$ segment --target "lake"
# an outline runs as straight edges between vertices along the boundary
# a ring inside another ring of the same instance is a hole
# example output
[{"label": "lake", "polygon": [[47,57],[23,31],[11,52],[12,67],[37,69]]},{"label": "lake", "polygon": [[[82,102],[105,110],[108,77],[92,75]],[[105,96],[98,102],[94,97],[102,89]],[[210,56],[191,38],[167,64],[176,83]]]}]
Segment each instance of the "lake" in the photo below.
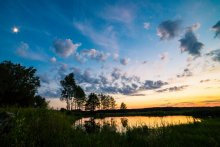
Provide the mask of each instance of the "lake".
[{"label": "lake", "polygon": [[109,126],[116,129],[116,131],[121,132],[122,132],[126,131],[127,127],[131,127],[146,126],[149,128],[155,128],[167,126],[172,125],[187,124],[195,122],[199,122],[202,120],[191,116],[124,116],[122,117],[109,117],[101,118],[85,117],[75,121],[74,126],[76,127],[80,126],[81,127],[87,131],[91,131],[91,132],[104,126]]}]

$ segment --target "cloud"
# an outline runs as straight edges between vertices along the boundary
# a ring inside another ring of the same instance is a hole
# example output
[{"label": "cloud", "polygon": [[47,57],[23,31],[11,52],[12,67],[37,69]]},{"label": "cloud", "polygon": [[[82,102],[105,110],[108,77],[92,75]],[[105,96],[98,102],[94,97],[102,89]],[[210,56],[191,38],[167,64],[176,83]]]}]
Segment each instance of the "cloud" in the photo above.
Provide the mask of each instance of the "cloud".
[{"label": "cloud", "polygon": [[209,79],[205,79],[207,80],[201,80],[200,83],[204,83],[212,81]]},{"label": "cloud", "polygon": [[164,61],[169,59],[169,56],[167,52],[163,53],[159,55],[160,59]]},{"label": "cloud", "polygon": [[50,75],[52,75],[50,77],[59,82],[59,81],[65,77],[69,70],[69,68],[68,64],[63,63],[59,63],[59,62],[55,64],[55,67],[54,65],[50,71]]},{"label": "cloud", "polygon": [[74,55],[74,59],[81,63],[85,63],[87,60],[83,55],[78,52],[77,51]]},{"label": "cloud", "polygon": [[142,88],[145,89],[149,89],[147,90],[153,89],[157,89],[162,87],[163,86],[169,84],[167,82],[159,81],[161,80],[158,81],[146,80]]},{"label": "cloud", "polygon": [[121,60],[120,58],[120,63],[123,65],[127,65],[129,63],[130,59],[128,58],[122,58]]},{"label": "cloud", "polygon": [[155,81],[147,80],[152,82],[147,83],[145,82],[141,82],[139,77],[135,76],[129,76],[125,73],[123,73],[120,69],[116,68],[113,69],[109,74],[105,74],[101,73],[102,74],[94,76],[91,72],[93,71],[87,69],[83,73],[80,69],[76,68],[72,68],[72,70],[75,76],[76,80],[77,83],[83,86],[87,93],[91,92],[104,93],[109,93],[114,94],[118,93],[126,95],[130,95],[135,93],[139,91],[140,90],[147,90],[156,89],[161,87],[166,84],[168,84],[165,82],[159,81]]},{"label": "cloud", "polygon": [[95,49],[88,49],[90,50],[85,50],[81,51],[81,54],[84,56],[97,61],[106,61],[110,55],[109,53],[105,53],[97,50]]},{"label": "cloud", "polygon": [[121,76],[121,70],[117,68],[114,68],[112,72],[111,73],[111,77],[113,78],[113,82],[114,81],[120,78]]},{"label": "cloud", "polygon": [[103,62],[107,60],[110,56],[110,53],[105,53],[105,52],[94,49],[83,49],[85,50],[81,50],[80,52],[75,52],[74,57],[78,62],[83,63],[84,63],[90,59],[90,60],[94,60],[99,62]]},{"label": "cloud", "polygon": [[118,53],[114,53],[113,55],[113,59],[114,61],[118,61],[119,57],[119,54]]},{"label": "cloud", "polygon": [[191,30],[194,31],[198,30],[201,26],[201,24],[197,22],[197,23],[194,24],[190,27],[187,28]]},{"label": "cloud", "polygon": [[220,49],[216,49],[218,50],[214,50],[206,54],[207,56],[211,56],[214,61],[220,62]]},{"label": "cloud", "polygon": [[145,94],[137,94],[133,93],[135,94],[131,94],[128,96],[145,96]]},{"label": "cloud", "polygon": [[157,34],[160,38],[162,40],[169,40],[174,38],[179,35],[179,34],[181,30],[181,21],[179,20],[168,20],[161,22],[158,27],[157,30]]},{"label": "cloud", "polygon": [[32,51],[27,43],[23,42],[22,41],[16,50],[16,54],[21,57],[33,60],[42,61],[46,61],[46,57],[47,59],[46,55],[42,54],[44,53],[39,53]]},{"label": "cloud", "polygon": [[56,58],[55,57],[51,57],[53,58],[50,58],[50,62],[55,63],[56,62]]},{"label": "cloud", "polygon": [[150,24],[149,22],[144,22],[143,25],[144,29],[149,30],[151,25]]},{"label": "cloud", "polygon": [[23,57],[26,57],[28,53],[29,47],[29,45],[27,43],[21,42],[19,46],[16,51],[17,54]]},{"label": "cloud", "polygon": [[44,97],[49,98],[59,98],[61,93],[60,89],[60,85],[56,82],[58,81],[52,80],[51,80],[47,83],[43,83],[45,82],[41,83],[40,89],[39,87],[38,92],[38,94]]},{"label": "cloud", "polygon": [[201,52],[200,54],[202,48],[204,45],[203,43],[199,42],[193,31],[190,29],[188,29],[185,34],[183,38],[179,40],[180,42],[180,46],[181,52],[187,52],[193,56],[200,56]]},{"label": "cloud", "polygon": [[74,74],[77,82],[81,84],[87,84],[85,85],[89,84],[94,85],[94,84],[98,84],[99,82],[98,78],[97,78],[94,76],[92,76],[91,71],[90,69],[83,70],[85,71],[83,72],[78,68],[72,68],[72,71]]},{"label": "cloud", "polygon": [[63,57],[67,57],[75,53],[75,52],[80,45],[81,47],[81,44],[79,43],[74,44],[71,39],[56,39],[53,43],[54,48],[56,53],[60,56]]},{"label": "cloud", "polygon": [[182,74],[177,75],[177,78],[185,77],[189,77],[193,75],[193,73],[189,70],[191,69],[185,68]]},{"label": "cloud", "polygon": [[155,91],[161,93],[164,92],[174,92],[183,90],[187,87],[189,86],[187,85],[184,85],[180,86],[175,86],[163,89],[162,89]]},{"label": "cloud", "polygon": [[131,5],[109,5],[104,8],[105,12],[101,15],[103,19],[107,19],[105,20],[110,21],[117,22],[127,24],[132,23],[132,21],[133,21],[135,17],[134,12],[134,7]]},{"label": "cloud", "polygon": [[218,21],[212,28],[212,29],[215,33],[215,38],[218,37],[220,37],[220,21]]},{"label": "cloud", "polygon": [[143,64],[147,64],[149,62],[146,60],[141,63]]},{"label": "cloud", "polygon": [[105,49],[118,51],[119,47],[118,46],[118,42],[116,36],[116,32],[115,32],[113,27],[111,26],[109,26],[103,29],[99,28],[98,29],[94,28],[93,28],[91,24],[78,22],[74,22],[74,24],[75,28],[79,30],[84,36],[88,37],[96,44],[100,46],[105,48]]},{"label": "cloud", "polygon": [[49,84],[50,80],[49,76],[46,74],[42,74],[40,75],[39,76],[40,80],[42,83],[46,83]]}]

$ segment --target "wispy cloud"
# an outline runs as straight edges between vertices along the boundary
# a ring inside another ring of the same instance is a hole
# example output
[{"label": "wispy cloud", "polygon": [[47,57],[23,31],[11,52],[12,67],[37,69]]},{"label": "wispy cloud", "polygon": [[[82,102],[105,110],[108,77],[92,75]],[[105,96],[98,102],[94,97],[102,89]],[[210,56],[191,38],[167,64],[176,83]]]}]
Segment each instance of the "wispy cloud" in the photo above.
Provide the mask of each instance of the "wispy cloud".
[{"label": "wispy cloud", "polygon": [[149,61],[146,60],[141,63],[143,64],[147,64]]},{"label": "wispy cloud", "polygon": [[177,78],[188,77],[192,76],[193,75],[192,71],[188,68],[186,68],[184,69],[182,74],[178,74],[177,77]]},{"label": "wispy cloud", "polygon": [[26,42],[21,42],[17,49],[16,50],[16,54],[21,57],[33,60],[42,61],[46,61],[47,59],[47,58],[46,54],[34,51],[30,49],[29,44],[25,43]]},{"label": "wispy cloud", "polygon": [[73,24],[75,28],[77,28],[84,36],[88,37],[96,44],[102,47],[103,47],[108,50],[118,51],[119,47],[118,42],[116,36],[116,32],[115,32],[113,27],[111,26],[107,27],[103,29],[95,29],[91,24],[87,23],[78,22],[74,22]]},{"label": "wispy cloud", "polygon": [[189,27],[187,28],[189,29],[193,31],[194,31],[198,30],[201,26],[201,24],[197,22],[198,23],[196,23]]},{"label": "wispy cloud", "polygon": [[109,5],[104,8],[104,10],[105,10],[103,14],[102,15],[103,18],[109,21],[113,21],[122,23],[127,24],[132,23],[133,19],[135,18],[134,11],[135,8],[134,5]]},{"label": "wispy cloud", "polygon": [[215,37],[220,37],[220,21],[218,21],[212,28],[212,29],[215,33]]},{"label": "wispy cloud", "polygon": [[212,81],[209,79],[204,79],[206,80],[201,80],[200,83],[204,83]]},{"label": "wispy cloud", "polygon": [[216,49],[218,50],[214,50],[206,54],[207,56],[211,56],[214,61],[220,62],[220,49]]},{"label": "wispy cloud", "polygon": [[166,52],[163,53],[159,55],[159,56],[161,60],[165,61],[169,60],[169,54]]},{"label": "wispy cloud", "polygon": [[51,59],[50,57],[50,62],[54,63],[58,60],[54,57],[52,57]]},{"label": "wispy cloud", "polygon": [[181,91],[185,89],[185,88],[189,86],[187,85],[183,85],[181,86],[175,86],[163,89],[162,89],[155,91],[161,93],[164,92],[172,92]]},{"label": "wispy cloud", "polygon": [[144,29],[149,30],[151,25],[150,24],[149,22],[144,22],[143,25]]}]

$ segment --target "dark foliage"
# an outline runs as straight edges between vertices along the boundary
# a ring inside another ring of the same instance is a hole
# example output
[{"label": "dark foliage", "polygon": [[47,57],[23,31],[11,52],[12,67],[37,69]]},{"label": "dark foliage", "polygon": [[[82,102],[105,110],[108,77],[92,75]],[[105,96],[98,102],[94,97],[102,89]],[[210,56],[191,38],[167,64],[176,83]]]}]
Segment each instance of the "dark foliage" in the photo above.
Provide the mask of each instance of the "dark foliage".
[{"label": "dark foliage", "polygon": [[34,107],[37,108],[47,108],[48,104],[49,103],[45,100],[46,99],[38,95],[34,97]]},{"label": "dark foliage", "polygon": [[98,97],[95,93],[91,93],[89,96],[87,101],[85,107],[86,110],[90,110],[94,111],[96,108],[100,106],[100,102]]},{"label": "dark foliage", "polygon": [[0,105],[3,106],[9,106],[14,105],[24,107],[30,106],[34,106],[35,102],[35,100],[40,101],[39,97],[35,98],[35,93],[37,92],[37,88],[40,86],[40,82],[39,77],[38,78],[35,74],[37,70],[32,67],[26,68],[26,67],[19,64],[15,64],[9,61],[5,61],[1,63],[0,64]]},{"label": "dark foliage", "polygon": [[62,87],[61,96],[61,100],[62,100],[66,101],[67,105],[67,110],[73,110],[73,106],[75,106],[75,109],[80,109],[82,108],[84,103],[86,99],[86,96],[84,91],[80,86],[75,83],[74,75],[73,73],[69,73],[64,79],[60,81]]},{"label": "dark foliage", "polygon": [[124,110],[128,108],[127,107],[125,103],[123,101],[120,106],[120,109]]}]

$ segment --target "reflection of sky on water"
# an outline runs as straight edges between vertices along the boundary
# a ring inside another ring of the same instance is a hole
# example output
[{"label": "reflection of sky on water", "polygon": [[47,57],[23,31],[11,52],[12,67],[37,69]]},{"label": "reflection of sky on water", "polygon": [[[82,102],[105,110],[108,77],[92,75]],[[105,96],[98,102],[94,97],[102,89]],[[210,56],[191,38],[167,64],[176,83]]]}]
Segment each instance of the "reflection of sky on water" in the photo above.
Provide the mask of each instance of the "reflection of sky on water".
[{"label": "reflection of sky on water", "polygon": [[91,124],[91,122],[98,124],[100,126],[106,125],[115,126],[117,130],[117,131],[121,132],[126,131],[126,127],[134,127],[147,125],[149,129],[150,128],[154,128],[171,125],[186,124],[195,122],[199,122],[202,120],[195,118],[194,118],[191,116],[165,116],[161,117],[143,116],[128,116],[124,117],[109,117],[93,119],[90,117],[83,118],[75,122],[75,126],[85,126],[85,124],[87,125],[88,123]]}]

